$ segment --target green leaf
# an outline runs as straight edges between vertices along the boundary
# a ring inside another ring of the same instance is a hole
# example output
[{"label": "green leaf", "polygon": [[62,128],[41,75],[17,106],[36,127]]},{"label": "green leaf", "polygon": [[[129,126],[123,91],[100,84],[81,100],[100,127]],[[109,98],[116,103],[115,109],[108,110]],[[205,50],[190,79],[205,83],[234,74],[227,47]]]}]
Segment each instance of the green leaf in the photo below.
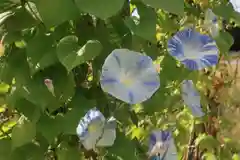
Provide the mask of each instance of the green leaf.
[{"label": "green leaf", "polygon": [[224,32],[222,31],[218,34],[220,35],[215,38],[218,48],[220,49],[221,53],[225,53],[224,54],[228,53],[229,50],[232,45],[233,45],[234,41],[232,36],[227,32]]},{"label": "green leaf", "polygon": [[77,148],[71,147],[67,144],[68,143],[63,142],[60,145],[60,146],[57,151],[57,154],[58,160],[78,160],[83,159],[82,155],[80,153]]},{"label": "green leaf", "polygon": [[45,152],[41,147],[41,145],[40,147],[38,143],[38,145],[33,143],[30,143],[15,149],[11,154],[11,156],[9,160],[28,160],[32,159],[37,160],[43,160],[44,158],[44,152]]},{"label": "green leaf", "polygon": [[15,107],[18,111],[23,113],[30,121],[35,122],[39,119],[41,113],[41,109],[25,99],[18,99],[15,103]]},{"label": "green leaf", "polygon": [[52,1],[44,0],[35,0],[36,2],[36,6],[43,21],[46,25],[49,28],[60,24],[68,20],[73,20],[77,18],[79,14],[78,10],[73,1],[69,0],[50,0]]},{"label": "green leaf", "polygon": [[96,107],[94,101],[86,99],[81,92],[77,92],[71,101],[69,105],[70,108],[72,108],[71,111],[70,111],[64,116],[62,124],[64,132],[64,133],[69,134],[76,134],[76,128],[81,118],[86,114],[88,110],[94,107]]},{"label": "green leaf", "polygon": [[149,5],[154,8],[159,8],[171,13],[178,15],[183,15],[184,13],[184,1],[182,0],[166,0],[168,1],[164,0],[141,0],[147,5]]},{"label": "green leaf", "polygon": [[12,135],[12,147],[14,148],[19,147],[23,145],[31,142],[35,136],[36,134],[36,127],[34,123],[26,121],[23,122],[25,123],[18,124],[13,128]]},{"label": "green leaf", "polygon": [[62,118],[63,117],[59,116],[55,118],[52,118],[44,114],[45,115],[42,115],[37,123],[37,131],[41,132],[43,136],[47,139],[49,143],[52,143],[54,139],[57,135],[61,133],[62,129]]},{"label": "green leaf", "polygon": [[117,134],[116,139],[113,146],[109,148],[108,147],[108,151],[109,153],[114,155],[124,160],[127,159],[135,160],[138,159],[136,155],[135,154],[135,146],[133,142],[134,141],[132,141],[125,136],[124,133],[118,131],[116,134]]},{"label": "green leaf", "polygon": [[99,41],[91,40],[87,41],[87,43],[81,48],[78,46],[77,41],[78,43],[78,38],[75,36],[67,36],[60,40],[60,41],[57,48],[57,54],[60,61],[66,68],[68,71],[69,72],[70,71],[77,66],[85,62],[93,59],[101,53],[102,47],[101,43]]},{"label": "green leaf", "polygon": [[[157,24],[156,14],[154,10],[152,8],[144,6],[143,4],[139,3],[137,4],[138,10],[138,12],[141,18],[140,19],[139,23],[135,22],[132,18],[129,18],[125,20],[125,23],[133,33],[141,37],[154,43],[156,43],[156,22]],[[150,17],[152,18],[149,18]]]},{"label": "green leaf", "polygon": [[96,16],[102,19],[106,19],[117,14],[120,11],[124,4],[124,0],[113,0],[115,1],[104,0],[98,1],[100,0],[75,0],[75,1],[77,5],[80,10],[91,14]]},{"label": "green leaf", "polygon": [[27,53],[28,58],[28,62],[34,72],[41,70],[51,65],[56,63],[58,60],[56,52],[56,50],[53,46],[52,48],[54,42],[52,36],[48,36],[41,33],[39,33],[32,39],[28,42],[26,51]]},{"label": "green leaf", "polygon": [[198,146],[202,149],[208,149],[210,150],[216,148],[218,146],[219,146],[220,143],[213,137],[209,135],[200,135],[196,140],[196,145],[200,145]]},{"label": "green leaf", "polygon": [[1,139],[0,142],[0,159],[3,160],[8,160],[9,157],[11,153],[11,140],[9,139]]},{"label": "green leaf", "polygon": [[51,103],[51,107],[54,108],[58,108],[59,106],[58,102],[57,101],[53,96],[48,90],[44,83],[44,79],[42,78],[37,78],[30,80],[27,84],[23,85],[20,89],[20,93],[23,98],[24,96],[24,98],[37,106],[38,106],[42,109],[44,109],[50,105]]},{"label": "green leaf", "polygon": [[7,18],[6,17],[2,23],[4,29],[10,32],[14,31],[18,31],[23,29],[32,27],[38,23],[29,12],[22,8],[20,8],[15,10],[14,14],[8,15]]}]

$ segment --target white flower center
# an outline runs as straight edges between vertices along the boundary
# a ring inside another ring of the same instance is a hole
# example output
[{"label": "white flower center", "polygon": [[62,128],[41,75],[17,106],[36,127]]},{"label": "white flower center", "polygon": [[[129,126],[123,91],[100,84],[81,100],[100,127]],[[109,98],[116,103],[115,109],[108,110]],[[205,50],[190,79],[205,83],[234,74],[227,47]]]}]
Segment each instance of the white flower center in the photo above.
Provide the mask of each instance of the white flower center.
[{"label": "white flower center", "polygon": [[133,84],[134,80],[132,77],[133,76],[130,76],[129,72],[121,72],[120,78],[120,82],[127,86],[131,86]]},{"label": "white flower center", "polygon": [[196,45],[188,44],[186,44],[183,46],[184,50],[184,56],[188,59],[200,59],[202,58],[202,54],[200,53],[198,49],[199,49],[199,47],[196,43]]}]

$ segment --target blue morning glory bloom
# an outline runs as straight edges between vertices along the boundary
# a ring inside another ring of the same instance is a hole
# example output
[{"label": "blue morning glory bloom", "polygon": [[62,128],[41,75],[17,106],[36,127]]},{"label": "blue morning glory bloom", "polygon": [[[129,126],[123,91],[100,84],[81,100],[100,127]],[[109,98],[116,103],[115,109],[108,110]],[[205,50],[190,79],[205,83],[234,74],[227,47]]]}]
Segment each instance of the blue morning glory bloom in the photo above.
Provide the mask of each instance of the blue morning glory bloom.
[{"label": "blue morning glory bloom", "polygon": [[217,37],[219,34],[219,27],[217,19],[217,16],[213,13],[211,9],[207,9],[205,12],[204,26],[203,27],[210,33],[212,37]]},{"label": "blue morning glory bloom", "polygon": [[100,83],[101,87],[104,91],[117,98],[127,103],[132,104],[136,104],[145,101],[151,97],[157,90],[160,86],[160,81],[158,73],[156,68],[151,58],[138,52],[127,50],[129,49],[114,49],[110,55],[106,58],[102,68],[102,71],[100,79]]},{"label": "blue morning glory bloom", "polygon": [[190,70],[201,70],[208,67],[213,66],[215,66],[218,62],[218,56],[219,52],[215,41],[210,37],[206,35],[201,34],[197,32],[193,29],[192,28],[188,28],[178,32],[168,41],[168,50],[171,56],[172,56],[178,60],[183,64]]},{"label": "blue morning glory bloom", "polygon": [[182,91],[182,98],[184,102],[189,108],[192,113],[192,115],[196,117],[200,117],[204,116],[204,113],[201,108],[201,102],[200,104],[201,98],[199,92],[196,90],[192,81],[193,80],[184,80],[181,87]]},{"label": "blue morning glory bloom", "polygon": [[159,130],[155,130],[150,134],[149,143],[149,149],[148,153],[149,157],[152,157],[149,159],[156,160],[177,160],[177,152],[171,132],[167,131]]},{"label": "blue morning glory bloom", "polygon": [[240,1],[238,0],[229,0],[231,4],[232,4],[235,11],[240,13]]},{"label": "blue morning glory bloom", "polygon": [[112,146],[114,143],[116,136],[116,122],[114,118],[112,117],[108,120],[106,120],[102,113],[98,110],[96,108],[92,108],[94,109],[89,110],[85,115],[80,121],[77,127],[76,131],[80,141],[87,150],[95,149],[95,147],[101,147]]}]

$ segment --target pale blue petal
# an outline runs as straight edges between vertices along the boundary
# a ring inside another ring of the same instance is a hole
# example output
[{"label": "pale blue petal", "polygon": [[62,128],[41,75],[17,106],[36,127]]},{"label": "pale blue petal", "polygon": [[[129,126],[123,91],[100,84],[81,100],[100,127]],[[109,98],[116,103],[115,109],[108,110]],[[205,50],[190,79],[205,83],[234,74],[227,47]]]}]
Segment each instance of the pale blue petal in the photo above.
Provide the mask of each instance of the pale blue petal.
[{"label": "pale blue petal", "polygon": [[232,4],[234,8],[235,11],[240,13],[240,1],[238,0],[229,0]]},{"label": "pale blue petal", "polygon": [[101,87],[104,91],[117,98],[127,103],[132,104],[136,104],[145,101],[151,97],[157,90],[160,86],[160,80],[155,66],[151,58],[140,53],[139,52],[131,51],[127,49],[115,49],[106,59],[104,63],[100,79],[100,83]]},{"label": "pale blue petal", "polygon": [[169,147],[166,153],[166,155],[163,160],[177,160],[178,159],[176,146],[175,145],[173,140],[172,138],[169,142]]},{"label": "pale blue petal", "polygon": [[205,12],[205,16],[204,25],[203,27],[210,32],[211,36],[213,37],[217,37],[219,34],[219,29],[220,31],[219,26],[217,20],[217,16],[213,13],[211,9],[207,9]]},{"label": "pale blue petal", "polygon": [[[90,110],[89,110],[82,119],[81,119],[77,128],[77,134],[79,137],[81,143],[83,144],[84,148],[88,150],[95,149],[95,147],[102,147],[114,145],[113,144],[116,137],[116,130],[115,132],[116,126],[116,121],[114,117],[112,117],[106,122],[105,118],[101,112],[95,108]],[[88,130],[89,125],[90,125],[94,126],[94,130]]]},{"label": "pale blue petal", "polygon": [[191,70],[200,70],[211,66],[215,66],[218,62],[218,56],[219,52],[215,41],[210,37],[206,35],[203,35],[197,32],[193,29],[192,28],[188,28],[188,29],[183,30],[176,33],[168,42],[168,50],[171,56],[172,56],[184,64],[186,68],[187,68]]},{"label": "pale blue petal", "polygon": [[202,111],[201,104],[201,98],[199,93],[195,88],[193,83],[192,80],[184,80],[182,84],[182,97],[184,102],[189,108],[192,113],[192,115],[196,117],[200,117],[204,116],[204,112]]},{"label": "pale blue petal", "polygon": [[105,119],[103,115],[100,111],[95,108],[94,108],[90,110],[89,110],[81,120],[80,120],[76,130],[78,137],[79,135],[80,141],[85,139],[87,138],[89,133],[88,132],[88,126],[93,123],[97,123],[99,120],[101,123],[105,122]]},{"label": "pale blue petal", "polygon": [[113,145],[116,138],[116,130],[114,129],[106,129],[105,127],[103,134],[102,133],[102,138],[98,141],[97,146],[100,147],[108,147]]},{"label": "pale blue petal", "polygon": [[156,155],[160,155],[160,156],[162,159],[165,154],[165,160],[168,156],[168,158],[172,158],[177,157],[177,151],[174,142],[171,132],[162,130],[155,130],[157,131],[153,131],[150,135],[149,142],[149,152],[148,150],[149,157],[156,158],[157,158]]},{"label": "pale blue petal", "polygon": [[101,136],[102,135],[103,127],[104,126],[98,126],[98,128],[96,128],[96,131],[91,133],[89,131],[86,137],[84,138],[86,139],[81,140],[80,138],[80,140],[86,150],[88,150],[95,149],[96,145],[96,144]]},{"label": "pale blue petal", "polygon": [[102,135],[102,138],[98,141],[97,146],[100,147],[104,147],[111,146],[113,145],[116,138],[116,128],[117,124],[116,123],[116,119],[113,117],[111,117],[107,122],[104,127],[104,131]]}]

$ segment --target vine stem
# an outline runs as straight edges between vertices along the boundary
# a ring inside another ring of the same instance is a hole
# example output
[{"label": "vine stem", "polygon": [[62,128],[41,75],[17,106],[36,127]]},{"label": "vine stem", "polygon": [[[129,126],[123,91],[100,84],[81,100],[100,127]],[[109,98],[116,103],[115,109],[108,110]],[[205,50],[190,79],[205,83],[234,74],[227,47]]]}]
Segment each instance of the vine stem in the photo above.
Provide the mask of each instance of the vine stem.
[{"label": "vine stem", "polygon": [[194,137],[195,131],[195,120],[194,118],[192,124],[191,129],[189,141],[187,147],[188,147],[187,150],[186,156],[185,160],[187,160],[191,157],[189,157],[190,152],[192,152],[191,148],[192,149],[192,147],[191,147],[193,142],[194,142],[195,136]]}]

